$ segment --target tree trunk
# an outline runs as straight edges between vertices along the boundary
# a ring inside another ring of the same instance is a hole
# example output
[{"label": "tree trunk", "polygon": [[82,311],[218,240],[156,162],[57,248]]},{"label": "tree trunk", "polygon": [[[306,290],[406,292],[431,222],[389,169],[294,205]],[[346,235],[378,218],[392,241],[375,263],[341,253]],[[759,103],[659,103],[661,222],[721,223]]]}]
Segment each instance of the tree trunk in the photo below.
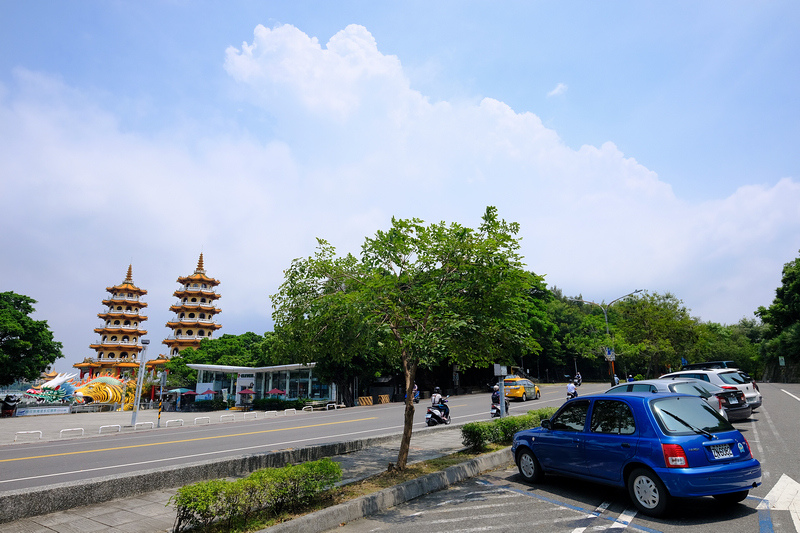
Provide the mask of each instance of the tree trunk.
[{"label": "tree trunk", "polygon": [[405,469],[407,463],[413,427],[415,409],[413,401],[413,387],[415,379],[416,365],[408,363],[408,357],[405,351],[402,352],[402,362],[405,380],[405,405],[404,426],[396,465],[394,469],[401,470]]}]

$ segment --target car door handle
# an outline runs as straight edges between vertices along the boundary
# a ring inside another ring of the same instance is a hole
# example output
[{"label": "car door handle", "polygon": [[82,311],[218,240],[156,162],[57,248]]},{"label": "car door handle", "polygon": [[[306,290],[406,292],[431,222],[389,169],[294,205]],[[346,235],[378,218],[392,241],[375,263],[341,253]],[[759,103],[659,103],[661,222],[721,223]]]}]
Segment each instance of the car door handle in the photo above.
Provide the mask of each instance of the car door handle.
[{"label": "car door handle", "polygon": [[623,448],[629,448],[631,447],[629,443],[622,443],[621,446]]}]

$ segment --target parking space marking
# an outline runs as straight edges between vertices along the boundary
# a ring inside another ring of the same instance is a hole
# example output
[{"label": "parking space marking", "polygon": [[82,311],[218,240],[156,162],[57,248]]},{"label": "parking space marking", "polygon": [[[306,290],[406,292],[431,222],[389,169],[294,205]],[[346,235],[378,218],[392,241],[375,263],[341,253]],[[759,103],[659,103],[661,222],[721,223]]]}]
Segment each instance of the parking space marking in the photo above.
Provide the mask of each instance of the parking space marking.
[{"label": "parking space marking", "polygon": [[632,521],[635,517],[637,513],[635,510],[630,509],[626,509],[616,520],[608,529],[626,529],[630,525]]}]

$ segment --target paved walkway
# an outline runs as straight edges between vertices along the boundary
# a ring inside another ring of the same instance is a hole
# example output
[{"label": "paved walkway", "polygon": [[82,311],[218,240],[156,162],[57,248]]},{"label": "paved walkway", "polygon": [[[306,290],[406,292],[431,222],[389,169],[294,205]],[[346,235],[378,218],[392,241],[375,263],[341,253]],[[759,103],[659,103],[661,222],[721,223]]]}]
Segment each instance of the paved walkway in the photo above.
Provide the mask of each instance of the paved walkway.
[{"label": "paved walkway", "polygon": [[[1,524],[0,533],[41,533],[50,532],[67,533],[116,532],[139,533],[167,532],[172,530],[176,515],[175,509],[167,503],[179,487],[143,494],[133,498],[126,498]],[[136,431],[131,424],[131,412],[105,412],[42,417],[17,417],[0,419],[0,445],[27,440],[39,440],[39,434],[18,432],[41,432],[41,440],[57,440],[65,436],[81,435],[77,428],[82,428],[84,437],[97,436],[102,431],[117,430],[106,426],[120,425],[122,431]],[[343,483],[355,481],[385,471],[389,462],[395,462],[399,449],[400,435],[395,442],[333,458],[343,469]],[[454,427],[426,429],[412,439],[409,455],[409,463],[440,457],[463,448],[460,431]],[[191,424],[195,416],[208,416],[212,423],[219,422],[221,414],[233,414],[242,418],[244,413],[226,411],[207,413],[186,413],[176,412],[162,413],[161,428],[169,420],[181,418]],[[144,411],[138,412],[136,423],[157,423],[157,411]]]}]

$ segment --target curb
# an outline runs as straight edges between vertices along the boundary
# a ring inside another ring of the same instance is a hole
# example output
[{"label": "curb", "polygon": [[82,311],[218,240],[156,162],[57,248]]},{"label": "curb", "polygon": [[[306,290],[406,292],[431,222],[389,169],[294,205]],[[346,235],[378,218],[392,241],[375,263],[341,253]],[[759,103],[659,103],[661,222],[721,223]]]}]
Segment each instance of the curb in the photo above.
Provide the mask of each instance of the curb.
[{"label": "curb", "polygon": [[331,507],[258,531],[257,533],[291,533],[299,531],[306,533],[321,533],[338,527],[342,524],[379,512],[426,494],[444,489],[452,485],[513,462],[509,447],[465,462],[431,474],[380,491],[374,494],[363,496],[342,504]]}]

